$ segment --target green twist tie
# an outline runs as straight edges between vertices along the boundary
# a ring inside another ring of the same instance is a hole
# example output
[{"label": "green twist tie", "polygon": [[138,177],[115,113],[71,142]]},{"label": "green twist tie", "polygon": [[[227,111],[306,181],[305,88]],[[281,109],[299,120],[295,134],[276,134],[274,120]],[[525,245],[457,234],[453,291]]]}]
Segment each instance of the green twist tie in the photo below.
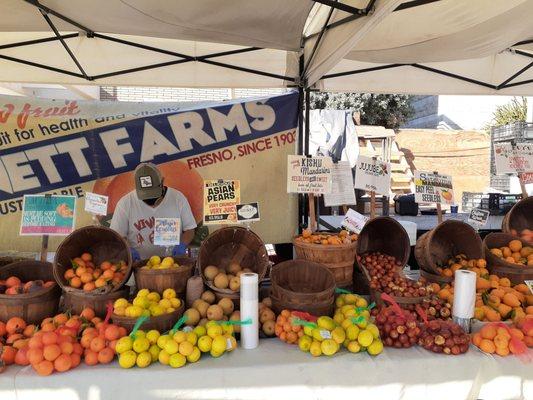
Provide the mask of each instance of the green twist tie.
[{"label": "green twist tie", "polygon": [[180,329],[182,325],[186,322],[188,318],[187,315],[183,315],[175,324],[169,332],[169,334],[173,335],[176,332]]},{"label": "green twist tie", "polygon": [[360,317],[355,318],[357,317],[352,317],[351,320],[354,324],[358,324],[365,321],[365,320],[364,316],[358,316]]},{"label": "green twist tie", "polygon": [[219,325],[251,325],[252,323],[252,318],[249,318],[245,320],[239,320],[221,321],[217,321],[215,322]]},{"label": "green twist tie", "polygon": [[302,319],[297,318],[293,318],[295,319],[292,319],[291,324],[296,325],[308,327],[313,328],[313,329],[318,327],[318,325],[312,322],[307,321]]},{"label": "green twist tie", "polygon": [[376,306],[375,302],[372,302],[371,304],[366,307],[356,307],[356,312],[358,313],[362,313],[360,312],[367,310],[365,311],[369,311],[371,310]]},{"label": "green twist tie", "polygon": [[339,288],[335,288],[335,293],[340,294],[353,294],[353,293],[347,290]]},{"label": "green twist tie", "polygon": [[136,334],[142,324],[150,318],[147,316],[142,316],[138,318],[129,336],[134,339],[136,338]]}]

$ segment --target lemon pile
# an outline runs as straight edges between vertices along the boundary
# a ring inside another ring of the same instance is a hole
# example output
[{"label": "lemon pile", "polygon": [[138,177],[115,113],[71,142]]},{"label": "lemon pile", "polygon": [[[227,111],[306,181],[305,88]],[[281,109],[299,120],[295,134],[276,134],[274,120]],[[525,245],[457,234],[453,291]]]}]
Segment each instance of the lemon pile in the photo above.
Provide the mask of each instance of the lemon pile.
[{"label": "lemon pile", "polygon": [[182,305],[181,301],[178,297],[177,299],[175,290],[170,288],[163,291],[162,297],[158,292],[151,292],[147,289],[141,289],[131,303],[125,298],[119,298],[114,303],[114,309],[113,311],[115,315],[133,318],[138,318],[142,316],[154,317],[174,312]]},{"label": "lemon pile", "polygon": [[157,345],[157,341],[161,334],[156,330],[151,330],[147,332],[139,330],[135,333],[134,337],[128,336],[123,337],[117,341],[115,348],[116,353],[118,354],[118,361],[120,366],[127,369],[136,366],[140,368],[144,368],[147,367],[158,360],[160,350]]},{"label": "lemon pile", "polygon": [[314,325],[310,324],[304,326],[304,335],[299,338],[298,345],[302,351],[307,352],[316,357],[323,355],[331,356],[337,353],[343,345],[351,353],[357,353],[365,351],[372,355],[379,355],[383,350],[383,344],[380,339],[379,331],[376,325],[370,323],[370,313],[367,308],[369,303],[363,298],[354,294],[341,294],[336,300],[336,310],[333,318],[326,316],[319,317]]},{"label": "lemon pile", "polygon": [[162,259],[158,256],[152,256],[147,262],[145,266],[141,267],[143,269],[155,270],[174,269],[181,267],[172,257],[166,257]]}]

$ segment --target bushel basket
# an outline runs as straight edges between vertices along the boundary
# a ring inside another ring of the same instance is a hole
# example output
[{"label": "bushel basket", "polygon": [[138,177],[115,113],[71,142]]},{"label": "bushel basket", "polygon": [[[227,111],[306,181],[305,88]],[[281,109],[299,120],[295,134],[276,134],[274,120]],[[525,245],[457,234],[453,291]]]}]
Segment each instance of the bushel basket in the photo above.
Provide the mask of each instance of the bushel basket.
[{"label": "bushel basket", "polygon": [[521,232],[526,229],[533,230],[533,197],[528,197],[517,202],[505,216],[502,222],[502,231],[505,233],[510,233],[516,235],[520,235]]},{"label": "bushel basket", "polygon": [[[163,334],[165,332],[170,330],[181,317],[185,309],[185,301],[183,300],[179,308],[171,313],[161,315],[154,317],[150,317],[141,325],[140,329],[147,331],[155,329]],[[111,319],[114,324],[124,327],[129,332],[131,332],[138,318],[125,317],[112,314]]]},{"label": "bushel basket", "polygon": [[195,260],[186,256],[177,256],[172,258],[179,266],[178,268],[158,269],[143,269],[148,260],[137,261],[133,265],[133,269],[137,290],[146,289],[160,293],[169,288],[174,289],[180,298],[184,298],[188,279],[192,276],[195,264]]},{"label": "bushel basket", "polygon": [[109,303],[113,304],[118,298],[129,298],[130,288],[129,286],[125,286],[117,291],[106,293],[98,293],[78,291],[66,291],[63,295],[62,308],[65,312],[69,312],[79,315],[83,309],[87,307],[91,308],[95,311],[95,315],[101,318],[105,318],[107,311],[107,307]]}]

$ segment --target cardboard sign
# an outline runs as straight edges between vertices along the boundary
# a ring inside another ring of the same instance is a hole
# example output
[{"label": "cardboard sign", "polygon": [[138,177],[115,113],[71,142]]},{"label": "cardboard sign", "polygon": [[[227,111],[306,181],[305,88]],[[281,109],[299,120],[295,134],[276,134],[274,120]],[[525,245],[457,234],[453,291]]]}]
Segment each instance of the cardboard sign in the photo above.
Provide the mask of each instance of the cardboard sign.
[{"label": "cardboard sign", "polygon": [[108,196],[101,195],[89,192],[85,192],[85,206],[84,208],[86,212],[96,215],[100,215],[104,216],[107,215],[108,201]]},{"label": "cardboard sign", "polygon": [[529,184],[533,183],[533,172],[523,172],[525,173],[521,173],[519,177],[522,184]]},{"label": "cardboard sign", "polygon": [[355,181],[354,188],[370,191],[374,191],[376,193],[388,196],[390,191],[391,171],[391,167],[390,163],[385,162],[372,158],[363,156],[359,156],[356,164],[355,177]]},{"label": "cardboard sign", "polygon": [[494,151],[495,163],[497,174],[533,172],[533,143],[521,142],[523,143],[516,143],[514,146],[510,143],[494,143]]},{"label": "cardboard sign", "polygon": [[76,196],[54,195],[25,195],[23,201],[22,218],[19,232],[21,236],[42,235],[69,235],[74,229]]},{"label": "cardboard sign", "polygon": [[204,224],[233,224],[237,223],[237,218],[236,205],[240,203],[240,181],[236,180],[220,180],[204,180]]},{"label": "cardboard sign", "polygon": [[487,222],[490,215],[490,211],[477,208],[475,208],[471,210],[468,218],[468,222],[479,226],[485,226]]},{"label": "cardboard sign", "polygon": [[330,157],[309,157],[297,155],[288,155],[287,190],[288,193],[307,193],[320,194],[331,193],[331,176],[333,167],[333,163]]},{"label": "cardboard sign", "polygon": [[361,214],[350,208],[347,212],[341,226],[352,232],[359,234],[368,220],[369,218]]},{"label": "cardboard sign", "polygon": [[436,174],[432,172],[421,171],[415,170],[415,202],[420,203],[436,203],[453,204],[454,202],[452,181],[452,177],[447,175]]},{"label": "cardboard sign", "polygon": [[352,170],[348,161],[340,161],[332,166],[332,182],[331,193],[327,194],[324,194],[324,201],[326,207],[356,204],[354,185],[352,174]]},{"label": "cardboard sign", "polygon": [[254,222],[260,220],[259,208],[257,202],[252,202],[254,203],[239,204],[236,206],[237,214],[237,218],[239,222]]},{"label": "cardboard sign", "polygon": [[159,246],[174,246],[180,244],[181,226],[181,220],[178,218],[155,218],[154,227],[154,236],[153,241],[154,245]]}]

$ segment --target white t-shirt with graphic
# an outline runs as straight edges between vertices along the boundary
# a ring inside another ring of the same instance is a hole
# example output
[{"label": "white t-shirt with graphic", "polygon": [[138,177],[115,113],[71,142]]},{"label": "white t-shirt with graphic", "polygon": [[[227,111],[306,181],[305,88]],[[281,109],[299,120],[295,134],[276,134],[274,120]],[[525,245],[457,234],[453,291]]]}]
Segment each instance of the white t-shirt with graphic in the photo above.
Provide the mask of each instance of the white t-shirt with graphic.
[{"label": "white t-shirt with graphic", "polygon": [[149,258],[153,255],[159,255],[161,256],[165,254],[165,247],[153,245],[154,228],[155,218],[180,218],[181,222],[182,232],[196,228],[196,223],[187,199],[182,193],[172,188],[167,188],[166,194],[160,204],[155,207],[151,207],[137,197],[136,190],[132,191],[119,200],[114,212],[110,227],[128,240],[130,246],[139,252],[141,259]]}]

